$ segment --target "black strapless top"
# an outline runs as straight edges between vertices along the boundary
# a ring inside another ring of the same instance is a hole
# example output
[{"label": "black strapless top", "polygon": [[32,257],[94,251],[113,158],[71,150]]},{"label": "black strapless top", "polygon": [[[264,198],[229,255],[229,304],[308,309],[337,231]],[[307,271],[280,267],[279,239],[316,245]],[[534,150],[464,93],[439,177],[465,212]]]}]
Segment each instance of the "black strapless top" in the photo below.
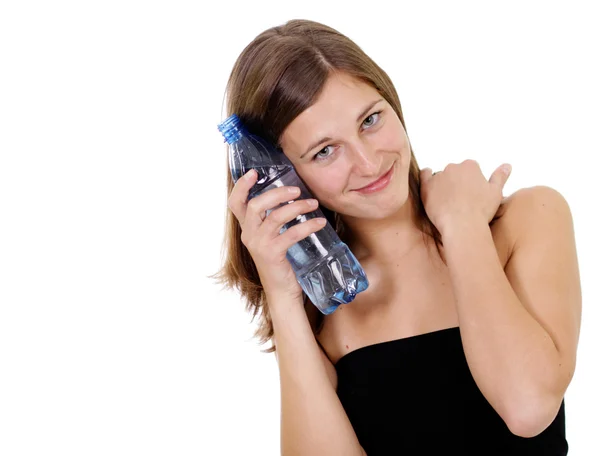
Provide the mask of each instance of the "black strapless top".
[{"label": "black strapless top", "polygon": [[459,328],[455,327],[363,347],[344,355],[335,365],[338,377],[338,396],[364,449],[368,456],[412,455],[454,455],[501,456],[538,455],[550,456],[567,455],[568,446],[565,436],[565,420],[564,399],[556,417],[549,427],[533,438],[523,438],[512,434],[502,419],[482,395],[470,372],[463,349]]}]

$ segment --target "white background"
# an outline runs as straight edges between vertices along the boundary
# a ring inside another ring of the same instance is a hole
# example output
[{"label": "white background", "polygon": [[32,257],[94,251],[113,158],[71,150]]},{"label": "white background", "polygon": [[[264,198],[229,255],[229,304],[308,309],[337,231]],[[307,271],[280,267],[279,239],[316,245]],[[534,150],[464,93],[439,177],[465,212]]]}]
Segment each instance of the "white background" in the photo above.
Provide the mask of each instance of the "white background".
[{"label": "white background", "polygon": [[566,395],[567,435],[573,455],[600,455],[598,439],[600,399],[597,348],[600,341],[597,232],[600,81],[598,61],[600,34],[593,2],[433,2],[284,2],[191,2],[163,1],[48,2],[6,1],[0,10],[0,455],[279,455],[279,380],[275,356],[263,354],[251,337],[254,328],[237,294],[223,291],[206,277],[218,270],[226,204],[225,147],[216,126],[224,117],[224,89],[232,65],[243,48],[261,31],[296,17],[321,21],[348,35],[388,72],[399,92],[409,135],[420,165],[442,170],[447,163],[474,158],[488,177],[498,164],[509,161],[514,167],[504,193],[535,185],[553,186],[568,199],[575,221],[584,303],[577,371]]}]

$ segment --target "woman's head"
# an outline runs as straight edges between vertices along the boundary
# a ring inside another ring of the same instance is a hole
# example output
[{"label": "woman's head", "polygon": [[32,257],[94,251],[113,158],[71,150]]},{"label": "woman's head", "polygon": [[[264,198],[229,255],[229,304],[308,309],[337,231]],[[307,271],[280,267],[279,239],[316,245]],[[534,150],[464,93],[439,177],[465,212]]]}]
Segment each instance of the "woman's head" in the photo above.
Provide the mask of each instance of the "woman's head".
[{"label": "woman's head", "polygon": [[[353,171],[353,177],[346,172],[346,186],[363,186],[373,181],[384,164],[390,164],[390,157],[369,157],[372,145],[364,148],[346,134],[348,124],[347,115],[355,113],[366,100],[384,100],[377,106],[385,109],[386,132],[394,129],[397,135],[403,134],[395,146],[405,151],[410,150],[400,103],[396,90],[386,73],[350,39],[332,28],[316,22],[304,20],[293,20],[281,26],[271,28],[258,35],[243,51],[235,63],[227,87],[227,115],[236,113],[249,130],[280,146],[295,166],[297,171],[323,206],[343,213],[343,209],[327,198],[328,191],[320,192],[311,176],[317,176],[327,168],[329,175],[334,171],[340,173],[344,163],[337,161],[333,167],[323,161],[310,165],[297,154],[297,147],[306,147],[306,143],[337,132],[335,139],[349,139],[344,146],[351,150],[354,163],[363,159],[363,165]],[[418,168],[411,151],[411,156],[403,165],[412,166],[414,177],[418,179]],[[341,111],[339,105],[344,102],[344,109],[351,109],[344,118],[333,118]],[[328,117],[331,125],[317,125]],[[363,136],[379,139],[381,134]],[[343,124],[345,131],[339,131]],[[306,134],[306,140],[299,137]],[[320,108],[318,115],[313,112]]]},{"label": "woman's head", "polygon": [[[410,199],[419,229],[439,240],[439,234],[427,217],[420,198],[419,170],[408,139],[399,98],[388,75],[350,39],[328,26],[308,20],[292,20],[283,25],[271,28],[261,33],[244,49],[234,65],[227,86],[227,115],[237,114],[248,130],[280,146],[316,198],[320,201],[323,212],[343,240],[346,231],[343,217],[383,217],[392,213]],[[241,227],[229,210],[225,243],[225,264],[217,277],[229,287],[238,288],[254,315],[262,314],[257,334],[262,343],[272,338],[273,331],[264,294],[257,271],[247,250],[240,240]],[[393,166],[393,185],[376,194],[365,195],[355,191],[369,184]],[[227,178],[228,194],[233,187],[233,181],[228,171]],[[332,139],[316,144],[324,136]]]},{"label": "woman's head", "polygon": [[[383,219],[397,213],[408,199],[408,178],[411,161],[411,151],[407,136],[399,117],[393,107],[375,87],[362,80],[341,72],[332,72],[327,79],[315,102],[292,121],[284,130],[279,141],[284,152],[292,162],[297,172],[323,207],[336,212],[345,223],[350,219]],[[391,176],[390,183],[381,191],[370,193],[360,190],[385,175]]]}]

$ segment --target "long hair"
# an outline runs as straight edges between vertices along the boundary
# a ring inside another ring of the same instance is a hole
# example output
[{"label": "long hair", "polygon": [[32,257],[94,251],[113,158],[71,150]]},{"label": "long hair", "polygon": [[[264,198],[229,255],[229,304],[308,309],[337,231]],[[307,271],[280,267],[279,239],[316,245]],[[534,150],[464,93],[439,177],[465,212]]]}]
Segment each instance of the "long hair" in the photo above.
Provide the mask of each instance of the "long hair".
[{"label": "long hair", "polygon": [[[350,39],[331,27],[310,20],[292,20],[282,25],[271,28],[258,35],[242,52],[235,63],[227,83],[227,117],[235,112],[250,132],[261,136],[279,147],[281,135],[289,124],[301,113],[315,103],[329,76],[334,73],[346,73],[374,87],[394,109],[406,131],[400,100],[392,82],[386,73]],[[263,344],[273,339],[274,332],[267,301],[256,267],[250,254],[241,241],[241,227],[236,217],[228,209],[223,247],[224,261],[220,271],[211,277],[230,289],[236,289],[245,301],[247,311],[252,313],[252,321],[259,317],[258,326],[254,335]],[[441,235],[425,212],[420,193],[420,171],[411,146],[411,162],[409,172],[409,194],[418,228],[434,240],[438,252],[443,260]],[[304,305],[314,333],[318,334],[322,325],[323,317],[304,294]],[[322,211],[343,241],[347,230],[338,214],[321,206]],[[227,167],[227,190],[229,195],[235,184]],[[275,351],[276,347],[273,343],[270,348],[262,351],[267,353]]]}]

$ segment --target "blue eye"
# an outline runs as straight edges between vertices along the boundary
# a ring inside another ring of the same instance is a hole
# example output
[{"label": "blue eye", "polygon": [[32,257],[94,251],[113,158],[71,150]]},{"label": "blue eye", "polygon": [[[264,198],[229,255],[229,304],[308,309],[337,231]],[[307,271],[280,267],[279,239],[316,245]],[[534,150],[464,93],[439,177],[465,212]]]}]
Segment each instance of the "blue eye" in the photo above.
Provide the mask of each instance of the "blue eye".
[{"label": "blue eye", "polygon": [[325,160],[331,156],[331,155],[324,156],[320,155],[323,152],[332,147],[333,146],[327,146],[324,148],[316,154],[315,155],[313,158],[315,160]]},{"label": "blue eye", "polygon": [[[363,122],[363,126],[367,129],[372,127],[379,122],[379,117],[382,111],[378,111],[369,115]],[[334,147],[330,145],[324,148],[312,157],[312,161],[322,161],[327,160],[332,157],[333,153],[326,155],[320,155],[329,148]]]},{"label": "blue eye", "polygon": [[[375,112],[370,115],[363,121],[363,125],[365,125],[369,128],[378,122],[380,111],[376,112]],[[369,119],[373,119],[369,125],[367,125],[366,124]]]}]

